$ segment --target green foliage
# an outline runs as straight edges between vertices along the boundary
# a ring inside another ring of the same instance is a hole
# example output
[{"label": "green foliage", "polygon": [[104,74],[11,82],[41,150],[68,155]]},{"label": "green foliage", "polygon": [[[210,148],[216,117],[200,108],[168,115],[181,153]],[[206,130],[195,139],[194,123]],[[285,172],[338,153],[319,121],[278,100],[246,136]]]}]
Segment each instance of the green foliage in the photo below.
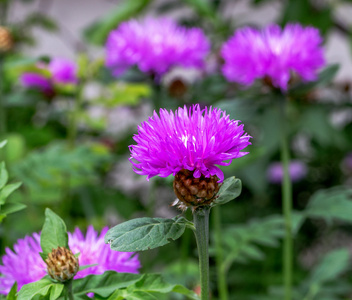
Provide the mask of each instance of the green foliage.
[{"label": "green foliage", "polygon": [[15,282],[12,287],[10,291],[7,296],[6,300],[16,300],[17,298],[17,282]]},{"label": "green foliage", "polygon": [[318,218],[322,218],[326,221],[330,223],[334,220],[338,220],[348,222],[352,222],[352,189],[340,186],[342,187],[335,187],[328,189],[318,191],[311,197],[306,209],[305,209],[304,213],[307,217]]},{"label": "green foliage", "polygon": [[140,218],[127,221],[112,228],[106,233],[105,238],[106,243],[110,244],[111,249],[118,251],[142,251],[160,247],[167,244],[172,240],[176,240],[183,234],[186,227],[193,228],[193,224],[182,217],[176,217],[172,219],[150,218],[144,217],[146,218]]},{"label": "green foliage", "polygon": [[46,208],[45,213],[45,221],[42,229],[41,234],[40,242],[43,253],[40,253],[44,260],[50,252],[54,249],[58,248],[59,246],[69,248],[68,243],[68,238],[66,226],[63,220],[56,214],[48,208]]},{"label": "green foliage", "polygon": [[158,295],[163,294],[167,294],[172,292],[184,295],[191,299],[197,300],[199,299],[195,293],[180,285],[167,283],[160,274],[141,274],[119,273],[108,271],[101,275],[90,275],[82,279],[74,280],[73,285],[73,291],[76,297],[80,298],[88,293],[92,292],[106,299],[108,297],[109,300],[126,299],[159,299]]},{"label": "green foliage", "polygon": [[84,145],[83,144],[71,149],[64,143],[52,143],[43,149],[33,151],[20,161],[13,166],[13,174],[22,181],[34,203],[49,203],[61,200],[63,187],[68,184],[72,188],[83,186],[87,184],[97,182],[99,179],[97,172],[102,165],[110,160],[110,155],[105,147],[99,144]]},{"label": "green foliage", "polygon": [[256,219],[252,220],[246,224],[233,225],[223,229],[222,240],[225,257],[224,258],[223,266],[227,271],[234,262],[246,263],[249,260],[263,260],[265,257],[264,253],[259,246],[274,247],[279,247],[279,240],[284,236],[283,217],[274,215],[263,219]]},{"label": "green foliage", "polygon": [[234,177],[227,178],[223,183],[220,188],[215,200],[212,202],[211,206],[222,205],[236,198],[241,194],[242,186],[241,180],[236,178],[233,176]]},{"label": "green foliage", "polygon": [[24,285],[21,289],[18,294],[17,300],[30,300],[36,297],[37,296],[41,296],[46,297],[43,299],[46,299],[55,300],[59,298],[64,288],[64,285],[59,283],[55,283],[46,277],[44,277],[44,278],[38,281]]}]

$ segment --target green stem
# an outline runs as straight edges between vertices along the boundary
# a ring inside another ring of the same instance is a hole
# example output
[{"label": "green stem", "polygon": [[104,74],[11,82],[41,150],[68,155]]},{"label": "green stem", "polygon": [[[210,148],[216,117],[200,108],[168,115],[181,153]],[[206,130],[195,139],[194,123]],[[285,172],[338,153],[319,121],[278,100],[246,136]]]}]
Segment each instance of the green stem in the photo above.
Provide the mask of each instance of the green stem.
[{"label": "green stem", "polygon": [[208,252],[209,238],[209,217],[210,207],[206,206],[202,207],[199,207],[194,210],[193,215],[194,222],[195,228],[195,234],[197,243],[199,258],[200,281],[201,285],[201,300],[209,300],[209,256]]},{"label": "green stem", "polygon": [[292,224],[292,185],[289,172],[289,168],[290,158],[287,134],[286,121],[286,99],[284,99],[281,108],[281,150],[281,161],[283,168],[284,172],[282,188],[282,193],[283,211],[285,226],[285,235],[283,249],[283,272],[284,282],[285,300],[292,300],[292,280],[293,258],[293,247]]},{"label": "green stem", "polygon": [[65,286],[66,291],[65,296],[65,300],[67,299],[70,300],[74,300],[74,296],[72,286],[73,281],[72,279],[68,281],[64,284]]},{"label": "green stem", "polygon": [[[4,86],[3,81],[4,80],[0,79],[0,136],[3,137],[6,133],[7,130],[6,125],[6,114],[4,102]],[[0,53],[0,78],[4,78],[3,69],[4,59],[4,55]]]},{"label": "green stem", "polygon": [[219,300],[228,300],[228,291],[226,279],[226,271],[223,264],[224,258],[221,236],[222,236],[221,223],[221,215],[220,206],[215,206],[213,209],[213,224],[215,233],[214,238],[216,254],[216,260],[217,276],[218,276],[217,280],[217,284],[219,295]]},{"label": "green stem", "polygon": [[78,125],[78,119],[82,104],[82,95],[83,83],[79,83],[81,84],[77,87],[77,92],[75,100],[74,98],[74,103],[72,113],[71,111],[69,121],[68,128],[68,144],[70,149],[74,148],[76,142]]}]

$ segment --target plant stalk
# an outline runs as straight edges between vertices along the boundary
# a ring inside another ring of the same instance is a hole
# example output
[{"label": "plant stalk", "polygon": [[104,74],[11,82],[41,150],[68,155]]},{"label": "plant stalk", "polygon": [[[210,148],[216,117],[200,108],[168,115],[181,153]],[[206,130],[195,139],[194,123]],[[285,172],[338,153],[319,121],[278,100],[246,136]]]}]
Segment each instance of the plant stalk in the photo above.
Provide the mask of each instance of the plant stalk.
[{"label": "plant stalk", "polygon": [[7,129],[6,122],[6,113],[4,99],[4,85],[2,77],[3,79],[4,77],[3,71],[4,59],[4,54],[1,54],[0,52],[0,136],[3,138],[6,133]]},{"label": "plant stalk", "polygon": [[199,207],[195,209],[193,213],[193,217],[195,228],[195,234],[197,243],[199,258],[200,284],[201,284],[201,300],[209,300],[209,255],[208,251],[209,239],[209,219],[210,207],[206,206],[202,206],[204,207]]},{"label": "plant stalk", "polygon": [[73,281],[72,279],[68,281],[64,284],[65,286],[66,293],[65,294],[65,300],[67,299],[70,300],[74,300],[74,296],[72,287],[73,285]]},{"label": "plant stalk", "polygon": [[212,219],[215,233],[214,238],[215,246],[216,254],[215,252],[216,257],[217,279],[217,286],[219,294],[219,300],[228,300],[228,290],[226,278],[226,271],[223,264],[224,258],[222,243],[221,219],[221,215],[220,206],[215,206],[213,209]]},{"label": "plant stalk", "polygon": [[293,247],[292,224],[292,185],[289,170],[290,157],[287,133],[286,108],[287,110],[285,97],[281,106],[281,162],[284,170],[282,188],[282,200],[283,212],[285,227],[285,235],[283,247],[283,267],[284,289],[285,300],[292,300],[292,284],[293,262]]}]

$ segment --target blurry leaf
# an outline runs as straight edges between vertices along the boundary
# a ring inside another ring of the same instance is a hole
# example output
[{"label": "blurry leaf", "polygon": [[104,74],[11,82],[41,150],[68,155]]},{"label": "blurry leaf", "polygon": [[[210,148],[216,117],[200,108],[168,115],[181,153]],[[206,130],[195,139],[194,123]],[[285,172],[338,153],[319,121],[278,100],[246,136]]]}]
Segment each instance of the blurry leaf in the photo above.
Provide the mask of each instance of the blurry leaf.
[{"label": "blurry leaf", "polygon": [[3,204],[10,194],[21,186],[22,183],[20,182],[17,183],[9,184],[4,187],[1,189],[0,190],[0,204]]},{"label": "blurry leaf", "polygon": [[50,279],[46,278],[41,279],[41,280],[24,285],[19,292],[17,300],[30,300],[36,296],[39,295],[46,296],[49,294],[50,290],[57,283],[53,283]]},{"label": "blurry leaf", "polygon": [[212,6],[209,0],[182,0],[189,5],[200,15],[212,18],[216,16],[215,15],[216,12]]},{"label": "blurry leaf", "polygon": [[339,69],[339,65],[337,64],[333,64],[328,66],[323,70],[319,73],[318,78],[316,81],[306,82],[301,82],[289,90],[289,94],[292,95],[297,96],[301,96],[305,95],[311,91],[315,88],[326,86],[328,84],[333,81]]},{"label": "blurry leaf", "polygon": [[211,206],[220,205],[222,205],[236,198],[241,194],[242,186],[241,180],[233,176],[233,177],[228,178],[224,181],[219,190],[218,194],[217,194],[215,199],[212,203]]},{"label": "blurry leaf", "polygon": [[0,149],[4,147],[7,143],[7,140],[3,140],[5,141],[0,142]]},{"label": "blurry leaf", "polygon": [[276,216],[274,215],[267,218],[252,220],[246,224],[236,225],[231,226],[223,230],[223,235],[222,239],[225,256],[224,263],[225,269],[229,269],[233,262],[240,262],[244,263],[251,259],[260,260],[264,258],[264,254],[257,245],[272,247],[279,247],[279,241],[284,235],[284,222],[282,216]]},{"label": "blurry leaf", "polygon": [[52,32],[57,30],[58,28],[54,20],[49,17],[46,15],[36,12],[27,16],[24,22],[23,22],[26,27],[35,26],[40,27],[48,31],[50,31]]},{"label": "blurry leaf", "polygon": [[0,165],[0,189],[2,189],[6,184],[8,180],[8,173],[6,169],[5,162],[1,162]]},{"label": "blurry leaf", "polygon": [[336,187],[328,189],[322,190],[317,191],[310,199],[306,209],[304,212],[308,217],[318,218],[322,218],[328,222],[330,222],[335,219],[348,222],[352,222],[352,190],[344,187]]},{"label": "blurry leaf", "polygon": [[236,99],[223,100],[219,102],[216,103],[216,106],[221,109],[226,111],[231,117],[231,119],[239,120],[243,122],[250,121],[252,121],[256,113],[257,108],[255,104],[251,99],[246,99],[234,98]]},{"label": "blurry leaf", "polygon": [[84,30],[84,36],[87,41],[93,44],[99,45],[103,45],[110,31],[114,29],[122,22],[136,16],[138,14],[152,1],[150,0],[136,0],[132,1],[126,0],[121,3],[117,4],[116,8],[106,16],[101,19],[101,20],[94,23]]},{"label": "blurry leaf", "polygon": [[21,210],[27,207],[25,206],[27,205],[20,203],[5,203],[5,204],[1,206],[0,213],[2,215],[7,215]]},{"label": "blurry leaf", "polygon": [[168,244],[170,241],[178,239],[183,233],[187,224],[185,219],[176,217],[172,219],[150,218],[145,217],[131,220],[120,224],[110,229],[105,236],[105,243],[110,244],[111,249],[117,251],[142,251],[159,247]]},{"label": "blurry leaf", "polygon": [[309,281],[311,286],[316,284],[321,285],[331,280],[335,279],[343,273],[349,269],[349,263],[350,255],[348,249],[339,249],[329,253],[325,256],[323,258],[319,264],[315,267],[310,275]]},{"label": "blurry leaf", "polygon": [[17,298],[16,293],[17,295],[17,282],[15,282],[11,288],[10,292],[8,294],[6,299],[9,300],[16,300]]},{"label": "blurry leaf", "polygon": [[58,248],[59,246],[69,248],[68,243],[68,238],[66,226],[63,220],[56,214],[48,208],[46,208],[45,213],[45,221],[42,230],[40,238],[40,244],[44,255],[46,256],[54,249]]},{"label": "blurry leaf", "polygon": [[26,147],[25,140],[23,136],[19,134],[9,134],[7,135],[7,139],[8,143],[7,146],[4,150],[6,157],[6,159],[10,164],[17,161],[22,158],[25,154]]}]

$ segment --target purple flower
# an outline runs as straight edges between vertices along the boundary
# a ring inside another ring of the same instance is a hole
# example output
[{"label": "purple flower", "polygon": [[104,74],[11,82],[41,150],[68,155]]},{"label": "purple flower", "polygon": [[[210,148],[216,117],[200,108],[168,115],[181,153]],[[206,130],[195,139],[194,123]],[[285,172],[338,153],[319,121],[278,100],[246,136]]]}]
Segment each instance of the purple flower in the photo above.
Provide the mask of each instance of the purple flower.
[{"label": "purple flower", "polygon": [[48,71],[48,75],[46,77],[44,74],[32,72],[23,73],[20,77],[21,84],[25,87],[38,89],[47,94],[53,93],[55,84],[75,84],[78,82],[76,66],[74,63],[68,60],[60,58],[53,58],[48,65],[42,63],[38,64],[38,68]]},{"label": "purple flower", "polygon": [[217,108],[209,108],[201,109],[199,105],[194,105],[190,108],[179,108],[174,112],[169,112],[165,109],[160,109],[160,116],[154,111],[153,117],[150,117],[148,121],[142,123],[138,128],[138,133],[134,137],[137,145],[130,145],[131,156],[130,161],[133,165],[134,171],[141,175],[147,175],[147,179],[157,175],[165,177],[178,172],[183,169],[194,171],[194,177],[199,178],[202,174],[206,177],[217,175],[221,182],[224,177],[223,173],[216,165],[229,165],[233,159],[241,157],[249,153],[240,151],[250,145],[250,136],[244,132],[243,125],[240,125],[238,121],[231,120],[229,116],[223,111]]},{"label": "purple flower", "polygon": [[[77,227],[74,232],[69,234],[69,246],[73,253],[80,253],[79,258],[79,262],[80,266],[95,264],[98,265],[79,271],[74,279],[82,278],[91,274],[101,274],[108,270],[112,270],[118,272],[137,273],[140,266],[138,256],[131,252],[119,252],[111,250],[109,246],[104,243],[104,237],[108,227],[103,229],[99,236],[92,226],[89,226],[85,238],[80,230]],[[18,290],[24,285],[38,280],[46,275],[46,265],[39,254],[42,250],[40,244],[40,237],[38,233],[35,233],[31,236],[27,236],[23,239],[18,240],[14,247],[14,252],[6,247],[6,253],[2,258],[2,265],[0,265],[0,294],[7,294],[16,280],[18,285]]]},{"label": "purple flower", "polygon": [[[289,171],[290,177],[292,182],[296,182],[301,180],[302,179],[306,176],[308,171],[305,163],[301,161],[297,160],[292,160],[289,165]],[[268,180],[272,183],[281,183],[284,175],[284,171],[281,162],[275,162],[271,164],[267,170],[267,176]]]},{"label": "purple flower", "polygon": [[247,27],[237,30],[234,34],[223,46],[221,52],[225,62],[222,70],[224,75],[228,80],[240,83],[245,85],[249,85],[259,78],[269,77],[273,85],[286,91],[292,71],[296,73],[301,77],[303,81],[311,81],[317,79],[317,70],[325,65],[325,61],[322,46],[322,38],[316,28],[310,27],[303,28],[300,24],[287,24],[283,30],[277,25],[270,25],[261,31],[256,29]]},{"label": "purple flower", "polygon": [[154,19],[148,18],[140,21],[136,20],[130,20],[121,24],[118,28],[109,34],[106,45],[106,66],[112,69],[114,75],[119,75],[132,66],[137,65],[141,71],[153,73],[159,76],[163,74],[174,66],[193,67],[199,68],[203,66],[204,58],[208,53],[211,45],[201,29],[197,28],[188,29],[178,25],[173,21],[169,19]]}]

